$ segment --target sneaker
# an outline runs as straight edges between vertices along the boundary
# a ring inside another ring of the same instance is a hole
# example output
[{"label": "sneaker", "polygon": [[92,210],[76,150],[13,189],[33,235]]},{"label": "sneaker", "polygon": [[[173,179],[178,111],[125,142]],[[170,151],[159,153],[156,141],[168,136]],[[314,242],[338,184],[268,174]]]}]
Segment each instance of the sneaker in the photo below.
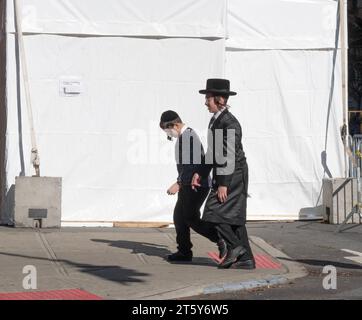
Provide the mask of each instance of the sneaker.
[{"label": "sneaker", "polygon": [[171,262],[182,261],[192,261],[193,256],[192,253],[186,254],[181,253],[181,252],[178,251],[174,253],[166,256],[166,260]]}]

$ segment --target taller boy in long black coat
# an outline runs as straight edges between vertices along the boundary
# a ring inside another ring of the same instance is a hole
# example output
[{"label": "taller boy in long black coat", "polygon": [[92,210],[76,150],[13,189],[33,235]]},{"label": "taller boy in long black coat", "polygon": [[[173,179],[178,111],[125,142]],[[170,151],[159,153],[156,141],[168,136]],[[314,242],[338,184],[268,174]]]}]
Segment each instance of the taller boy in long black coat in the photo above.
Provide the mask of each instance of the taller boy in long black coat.
[{"label": "taller boy in long black coat", "polygon": [[239,121],[229,111],[226,104],[229,96],[237,94],[229,89],[230,85],[228,80],[220,79],[208,79],[206,90],[200,90],[200,93],[206,94],[206,100],[205,104],[214,115],[211,119],[209,125],[208,148],[206,156],[206,163],[194,176],[192,184],[198,186],[197,181],[201,178],[209,175],[211,169],[213,173],[212,188],[205,205],[203,216],[203,220],[215,223],[220,235],[228,244],[228,253],[224,260],[220,265],[221,268],[228,268],[232,265],[239,268],[245,268],[250,269],[255,268],[255,263],[249,242],[245,225],[246,221],[247,196],[248,192],[248,167],[242,144],[242,131]]}]

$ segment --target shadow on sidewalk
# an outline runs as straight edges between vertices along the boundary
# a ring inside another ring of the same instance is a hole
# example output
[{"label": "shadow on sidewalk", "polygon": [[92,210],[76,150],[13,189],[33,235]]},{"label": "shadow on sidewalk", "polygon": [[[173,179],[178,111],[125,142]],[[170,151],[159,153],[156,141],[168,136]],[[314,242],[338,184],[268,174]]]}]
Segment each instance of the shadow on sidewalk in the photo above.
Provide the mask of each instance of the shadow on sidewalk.
[{"label": "shadow on sidewalk", "polygon": [[[137,270],[123,268],[117,265],[96,265],[80,263],[76,263],[69,260],[63,259],[59,259],[55,260],[41,257],[30,256],[11,253],[0,252],[0,260],[2,256],[7,256],[19,258],[26,258],[30,260],[37,260],[42,261],[57,262],[73,267],[77,268],[77,272],[85,273],[94,276],[110,281],[116,282],[125,285],[129,283],[136,283],[145,282],[145,280],[139,278],[149,276],[149,274],[136,271]],[[68,277],[68,272],[63,268],[66,274],[63,272],[61,272],[64,277]],[[28,264],[34,264],[34,261],[29,261]],[[69,278],[71,279],[71,275]]]},{"label": "shadow on sidewalk", "polygon": [[[168,248],[168,246],[164,245],[145,242],[140,242],[124,240],[118,240],[96,239],[91,239],[91,241],[99,243],[103,243],[107,244],[112,247],[121,248],[131,250],[131,254],[137,254],[141,253],[150,256],[161,257],[159,258],[165,259],[166,256],[172,253]],[[192,262],[174,262],[169,264],[176,264],[180,265],[181,264],[194,265],[215,267],[217,265],[210,258],[204,257],[194,257]]]}]

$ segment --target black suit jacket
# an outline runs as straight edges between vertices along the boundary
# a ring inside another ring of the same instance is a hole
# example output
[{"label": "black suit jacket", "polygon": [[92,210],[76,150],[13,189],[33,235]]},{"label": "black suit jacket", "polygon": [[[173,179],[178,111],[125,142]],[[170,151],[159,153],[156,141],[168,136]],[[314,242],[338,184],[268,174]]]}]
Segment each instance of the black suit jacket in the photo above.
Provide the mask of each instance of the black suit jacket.
[{"label": "black suit jacket", "polygon": [[[194,173],[198,171],[199,167],[205,162],[205,155],[203,147],[200,139],[197,134],[194,130],[190,128],[186,128],[182,135],[177,139],[175,146],[175,157],[177,165],[178,175],[177,180],[179,184],[184,185],[191,185],[191,181]],[[206,188],[210,187],[209,179],[209,175],[202,177],[201,182],[201,187]]]}]

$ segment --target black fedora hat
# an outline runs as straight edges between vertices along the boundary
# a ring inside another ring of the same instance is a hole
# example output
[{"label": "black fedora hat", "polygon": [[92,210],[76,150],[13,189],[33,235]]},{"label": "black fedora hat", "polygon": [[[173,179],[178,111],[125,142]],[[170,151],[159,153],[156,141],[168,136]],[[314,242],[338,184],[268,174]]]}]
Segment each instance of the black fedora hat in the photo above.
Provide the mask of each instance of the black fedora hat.
[{"label": "black fedora hat", "polygon": [[200,94],[205,94],[210,93],[224,95],[232,96],[237,94],[236,92],[230,91],[230,81],[225,79],[208,79],[206,85],[206,89],[202,90],[198,90]]}]

